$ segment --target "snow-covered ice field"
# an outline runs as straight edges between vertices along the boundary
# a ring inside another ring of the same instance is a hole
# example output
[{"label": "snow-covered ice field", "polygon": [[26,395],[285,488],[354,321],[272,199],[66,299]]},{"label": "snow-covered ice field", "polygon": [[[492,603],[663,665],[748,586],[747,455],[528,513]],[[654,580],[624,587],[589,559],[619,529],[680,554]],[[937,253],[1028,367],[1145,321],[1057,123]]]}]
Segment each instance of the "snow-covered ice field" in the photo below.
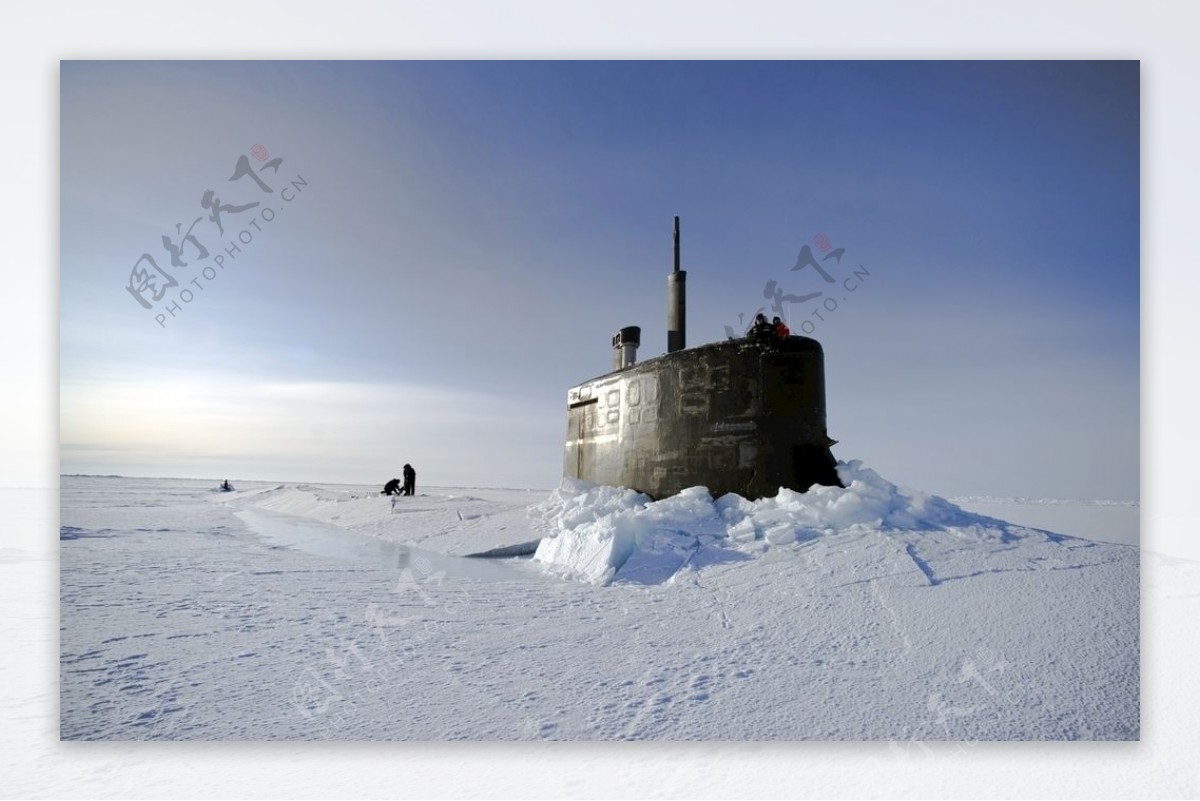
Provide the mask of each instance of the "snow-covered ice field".
[{"label": "snow-covered ice field", "polygon": [[[1136,506],[1047,503],[1065,521],[1071,505],[1087,509],[1064,529],[1078,535],[1090,516],[1109,514],[1103,537],[1089,538],[1002,522],[1005,502],[990,498],[985,516],[931,496],[899,489],[857,463],[840,466],[847,489],[824,488],[751,503],[733,495],[714,501],[700,488],[654,504],[632,492],[567,483],[551,491],[418,487],[417,497],[389,499],[372,487],[235,482],[235,493],[214,492],[215,481],[63,476],[61,490],[61,733],[62,739],[886,740],[1135,739],[1139,737],[1139,567]],[[524,542],[534,557],[475,560],[462,555]]]},{"label": "snow-covered ice field", "polygon": [[1002,518],[1011,522],[1102,542],[1135,545],[1140,545],[1140,505],[1134,502],[1066,500],[1048,500],[1017,498],[991,498],[970,497],[952,499],[957,505],[970,512]]}]

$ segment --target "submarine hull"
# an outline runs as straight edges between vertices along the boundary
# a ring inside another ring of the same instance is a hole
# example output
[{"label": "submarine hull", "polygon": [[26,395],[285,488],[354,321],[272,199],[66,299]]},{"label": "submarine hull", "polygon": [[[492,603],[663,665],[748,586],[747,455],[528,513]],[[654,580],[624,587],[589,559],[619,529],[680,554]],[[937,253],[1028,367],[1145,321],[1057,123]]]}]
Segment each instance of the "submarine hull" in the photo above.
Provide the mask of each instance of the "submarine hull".
[{"label": "submarine hull", "polygon": [[568,390],[568,418],[563,475],[600,484],[629,487],[659,500],[695,485],[707,486],[714,497],[731,492],[753,499],[775,495],[782,486],[803,492],[814,484],[840,486],[826,428],[824,354],[817,340],[797,336],[766,341],[747,339],[705,345],[660,356],[582,383]]}]

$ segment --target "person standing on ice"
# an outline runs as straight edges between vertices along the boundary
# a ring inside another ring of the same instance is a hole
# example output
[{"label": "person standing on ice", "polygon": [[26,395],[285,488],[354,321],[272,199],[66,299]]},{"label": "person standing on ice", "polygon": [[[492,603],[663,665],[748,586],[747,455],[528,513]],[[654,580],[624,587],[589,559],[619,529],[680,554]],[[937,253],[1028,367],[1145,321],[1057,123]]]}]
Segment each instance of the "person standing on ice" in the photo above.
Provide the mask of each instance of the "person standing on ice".
[{"label": "person standing on ice", "polygon": [[415,495],[415,471],[410,464],[405,464],[403,468],[404,484],[403,494],[410,496]]}]

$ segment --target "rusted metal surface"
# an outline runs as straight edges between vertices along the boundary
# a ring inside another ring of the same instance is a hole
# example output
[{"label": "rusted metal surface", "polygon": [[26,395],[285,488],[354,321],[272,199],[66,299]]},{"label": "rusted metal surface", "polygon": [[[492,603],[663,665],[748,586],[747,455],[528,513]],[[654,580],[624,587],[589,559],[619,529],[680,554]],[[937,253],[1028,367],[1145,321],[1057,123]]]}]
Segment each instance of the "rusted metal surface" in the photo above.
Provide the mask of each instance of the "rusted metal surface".
[{"label": "rusted metal surface", "polygon": [[564,458],[564,475],[602,484],[629,487],[659,499],[696,485],[706,485],[715,497],[732,491],[751,499],[775,495],[781,486],[805,492],[812,484],[839,485],[827,432],[823,350],[817,341],[803,336],[782,340],[735,340],[669,353],[587,381],[569,390],[567,431]]}]

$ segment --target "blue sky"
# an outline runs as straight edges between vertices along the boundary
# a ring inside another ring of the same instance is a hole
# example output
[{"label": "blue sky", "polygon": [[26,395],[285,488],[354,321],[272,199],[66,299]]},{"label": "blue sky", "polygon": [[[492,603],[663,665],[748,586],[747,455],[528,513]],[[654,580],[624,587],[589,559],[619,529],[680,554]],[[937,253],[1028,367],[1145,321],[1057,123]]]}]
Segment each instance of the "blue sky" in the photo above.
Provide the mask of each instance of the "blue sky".
[{"label": "blue sky", "polygon": [[[800,249],[821,234],[847,253],[833,270],[840,282],[860,265],[870,273],[817,320],[820,300],[786,307],[794,329],[807,320],[826,351],[830,431],[839,459],[860,458],[893,481],[938,493],[1132,499],[1139,498],[1139,67],[1130,62],[66,62],[61,68],[61,470],[75,472],[381,483],[411,461],[424,484],[553,487],[560,473],[567,387],[608,370],[610,336],[623,325],[643,326],[642,359],[665,350],[665,277],[671,266],[671,217],[682,216],[684,268],[689,271],[689,345],[717,340],[763,305],[767,281],[797,296],[828,289],[812,270],[792,271]],[[195,229],[211,256],[172,270],[159,240],[204,214],[199,199],[210,188],[226,203],[260,202],[278,211],[275,220],[247,228],[259,209],[225,215],[224,237],[204,218]],[[131,267],[145,251],[192,289],[194,299],[162,328],[124,289]],[[270,197],[248,180],[226,181],[256,143],[281,160]],[[211,281],[200,273],[242,229],[253,236]],[[299,177],[306,183],[283,202],[279,191]]]}]

